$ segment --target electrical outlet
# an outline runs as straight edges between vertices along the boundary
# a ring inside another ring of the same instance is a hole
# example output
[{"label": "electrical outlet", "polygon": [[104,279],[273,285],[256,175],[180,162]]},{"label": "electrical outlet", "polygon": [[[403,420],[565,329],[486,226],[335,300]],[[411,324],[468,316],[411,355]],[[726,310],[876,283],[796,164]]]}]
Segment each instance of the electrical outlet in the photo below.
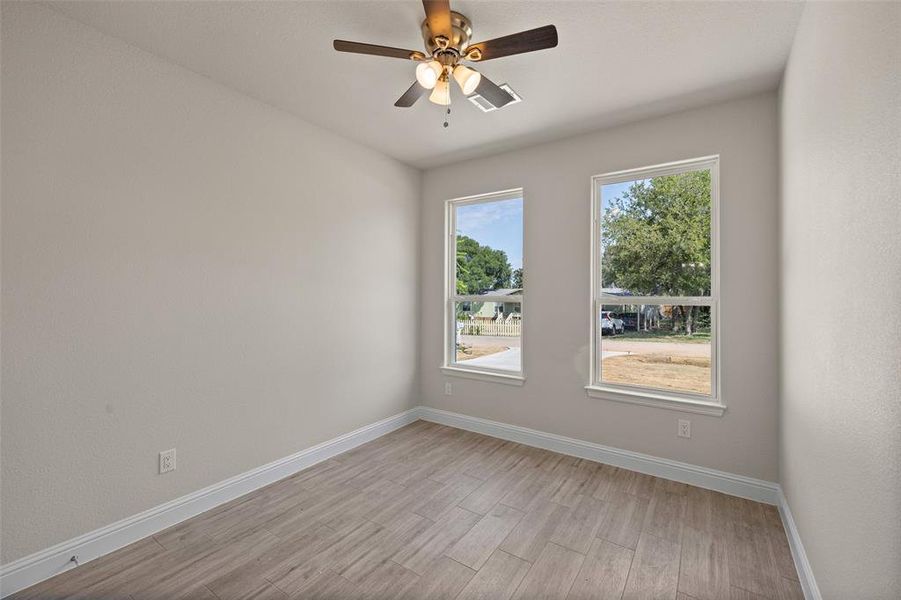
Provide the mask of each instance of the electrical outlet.
[{"label": "electrical outlet", "polygon": [[159,473],[162,474],[176,470],[176,450],[175,448],[159,453]]},{"label": "electrical outlet", "polygon": [[446,382],[445,385],[445,395],[449,395],[448,396],[452,395],[453,390],[452,389],[452,385],[450,382]]},{"label": "electrical outlet", "polygon": [[688,420],[684,420],[680,419],[678,422],[678,428],[677,433],[678,437],[691,438],[691,422]]}]

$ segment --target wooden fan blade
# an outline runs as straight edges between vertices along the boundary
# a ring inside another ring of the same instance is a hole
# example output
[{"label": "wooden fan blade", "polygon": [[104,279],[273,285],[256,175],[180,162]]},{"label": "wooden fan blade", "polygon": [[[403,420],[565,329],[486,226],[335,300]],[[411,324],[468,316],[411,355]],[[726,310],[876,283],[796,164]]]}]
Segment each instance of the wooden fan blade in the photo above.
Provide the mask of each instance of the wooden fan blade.
[{"label": "wooden fan blade", "polygon": [[479,84],[474,93],[480,95],[497,108],[501,108],[510,102],[514,100],[514,97],[506,91],[495,84],[482,74]]},{"label": "wooden fan blade", "polygon": [[451,14],[449,0],[423,0],[423,4],[425,11],[429,29],[433,38],[440,35],[446,37],[449,41],[452,37]]},{"label": "wooden fan blade", "polygon": [[556,47],[558,43],[557,31],[554,25],[546,26],[490,40],[469,45],[464,53],[470,61],[483,61],[523,53]]},{"label": "wooden fan blade", "polygon": [[419,98],[425,94],[428,90],[422,86],[418,82],[414,82],[410,87],[394,104],[397,107],[411,107]]},{"label": "wooden fan blade", "polygon": [[422,52],[397,48],[378,45],[340,40],[334,40],[333,45],[335,50],[342,52],[346,52],[379,56],[412,60],[421,60],[426,57]]}]

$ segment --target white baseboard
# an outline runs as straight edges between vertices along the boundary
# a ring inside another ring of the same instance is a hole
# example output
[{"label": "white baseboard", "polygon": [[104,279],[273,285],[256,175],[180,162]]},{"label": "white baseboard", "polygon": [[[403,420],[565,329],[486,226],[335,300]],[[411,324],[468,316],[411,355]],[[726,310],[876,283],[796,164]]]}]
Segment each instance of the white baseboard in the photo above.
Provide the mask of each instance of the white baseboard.
[{"label": "white baseboard", "polygon": [[784,493],[780,487],[778,508],[788,540],[791,552],[798,574],[805,600],[822,600],[822,596],[817,585],[796,525]]},{"label": "white baseboard", "polygon": [[0,597],[5,597],[47,579],[72,567],[71,558],[75,554],[82,564],[165,529],[180,522],[321,462],[418,420],[420,411],[418,407],[363,427],[320,444],[127,518],[0,567]]},{"label": "white baseboard", "polygon": [[564,454],[570,455],[704,488],[777,506],[779,500],[779,484],[671,460],[620,449],[531,429],[422,406],[419,413],[421,419],[434,422]]}]

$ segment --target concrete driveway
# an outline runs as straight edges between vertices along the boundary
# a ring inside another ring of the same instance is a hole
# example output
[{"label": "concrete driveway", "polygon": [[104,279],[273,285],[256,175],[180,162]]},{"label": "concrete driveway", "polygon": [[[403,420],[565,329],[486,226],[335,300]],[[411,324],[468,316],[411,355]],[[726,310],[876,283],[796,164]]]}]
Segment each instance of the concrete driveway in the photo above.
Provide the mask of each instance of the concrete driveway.
[{"label": "concrete driveway", "polygon": [[521,370],[521,347],[512,347],[507,350],[493,354],[479,357],[459,362],[468,366],[504,370],[517,372]]}]

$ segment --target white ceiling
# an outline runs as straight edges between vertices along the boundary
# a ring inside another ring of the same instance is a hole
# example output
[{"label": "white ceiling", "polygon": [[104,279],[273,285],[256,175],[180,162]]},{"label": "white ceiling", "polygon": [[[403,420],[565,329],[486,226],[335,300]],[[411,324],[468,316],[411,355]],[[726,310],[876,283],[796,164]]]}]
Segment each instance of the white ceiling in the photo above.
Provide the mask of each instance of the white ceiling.
[{"label": "white ceiling", "polygon": [[452,1],[452,8],[472,18],[475,42],[547,24],[556,24],[560,39],[558,48],[484,62],[478,68],[497,83],[508,82],[525,101],[493,113],[483,113],[456,94],[448,129],[443,128],[443,109],[423,99],[410,109],[394,108],[393,103],[414,80],[414,64],[408,61],[335,52],[330,43],[337,38],[422,50],[419,28],[424,14],[419,0],[351,2],[331,0],[286,2],[52,2],[56,9],[80,21],[219,82],[415,166],[424,167],[555,138],[616,123],[685,108],[743,94],[775,88],[785,65],[802,7],[801,2],[601,2]]}]

